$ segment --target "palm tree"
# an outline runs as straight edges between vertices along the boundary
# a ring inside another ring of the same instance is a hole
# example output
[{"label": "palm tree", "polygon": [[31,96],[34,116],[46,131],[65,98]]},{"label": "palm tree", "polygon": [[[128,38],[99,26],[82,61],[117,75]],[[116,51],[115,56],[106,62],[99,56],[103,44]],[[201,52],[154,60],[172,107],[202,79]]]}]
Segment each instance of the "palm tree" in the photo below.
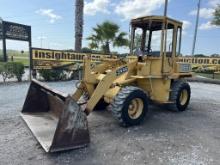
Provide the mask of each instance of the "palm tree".
[{"label": "palm tree", "polygon": [[110,45],[112,45],[114,47],[128,46],[128,40],[125,38],[127,34],[125,32],[121,32],[119,31],[119,27],[118,25],[114,23],[109,21],[106,21],[101,24],[99,24],[94,28],[93,29],[94,33],[86,39],[89,40],[90,40],[89,46],[91,49],[95,49],[102,48],[100,49],[104,52],[102,53],[110,54]]},{"label": "palm tree", "polygon": [[84,0],[75,0],[75,51],[80,52],[81,50],[82,45],[83,29],[83,12],[84,4]]},{"label": "palm tree", "polygon": [[212,20],[212,24],[219,26],[220,26],[220,3],[215,10],[214,15],[214,19]]}]

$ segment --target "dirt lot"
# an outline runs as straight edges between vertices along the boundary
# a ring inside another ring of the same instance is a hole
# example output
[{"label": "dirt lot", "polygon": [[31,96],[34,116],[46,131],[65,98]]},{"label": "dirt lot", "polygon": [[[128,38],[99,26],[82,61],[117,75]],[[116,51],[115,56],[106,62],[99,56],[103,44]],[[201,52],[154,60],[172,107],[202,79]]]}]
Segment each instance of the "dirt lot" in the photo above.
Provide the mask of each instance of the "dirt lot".
[{"label": "dirt lot", "polygon": [[[34,165],[75,164],[92,164],[96,165],[103,164],[111,164],[115,165],[122,164],[150,164],[154,165],[159,164],[176,164],[185,165],[219,164],[220,160],[220,85],[216,85],[197,83],[191,83],[192,91],[192,96],[191,103],[187,111],[180,113],[173,112],[153,106],[150,107],[151,111],[151,115],[142,125],[129,128],[121,128],[108,111],[94,112],[88,117],[89,123],[91,139],[91,143],[87,148],[51,154],[46,154],[34,138],[22,120],[18,115],[24,101],[29,83],[23,83],[21,84],[13,84],[5,86],[0,85],[0,164],[17,165]],[[70,92],[74,85],[74,82],[50,83],[49,85],[65,92]]]}]

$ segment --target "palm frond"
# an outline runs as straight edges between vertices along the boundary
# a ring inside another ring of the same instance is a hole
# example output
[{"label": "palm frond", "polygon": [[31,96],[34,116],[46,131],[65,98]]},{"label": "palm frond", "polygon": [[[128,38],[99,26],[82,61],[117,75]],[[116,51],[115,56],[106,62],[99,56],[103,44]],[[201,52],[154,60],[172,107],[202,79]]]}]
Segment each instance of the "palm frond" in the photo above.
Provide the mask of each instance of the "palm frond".
[{"label": "palm frond", "polygon": [[213,12],[214,17],[212,21],[212,24],[215,25],[220,26],[220,5],[218,5],[217,8],[216,7],[214,14]]},{"label": "palm frond", "polygon": [[123,32],[119,33],[117,37],[115,39],[113,43],[113,46],[115,47],[118,46],[116,47],[124,46],[128,46],[129,44],[129,42],[127,38],[124,38],[128,35],[126,34],[128,33]]}]

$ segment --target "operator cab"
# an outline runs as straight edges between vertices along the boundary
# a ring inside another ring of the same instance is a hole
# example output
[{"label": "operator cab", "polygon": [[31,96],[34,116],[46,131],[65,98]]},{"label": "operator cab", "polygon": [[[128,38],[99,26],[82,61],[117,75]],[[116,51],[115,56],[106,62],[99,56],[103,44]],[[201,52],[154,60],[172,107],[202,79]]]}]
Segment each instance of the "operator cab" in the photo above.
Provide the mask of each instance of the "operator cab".
[{"label": "operator cab", "polygon": [[132,55],[136,55],[142,58],[145,56],[154,57],[162,57],[160,56],[173,57],[178,56],[180,53],[181,46],[182,22],[177,21],[167,17],[161,16],[145,16],[147,17],[142,17],[134,19],[131,20],[131,53]]}]

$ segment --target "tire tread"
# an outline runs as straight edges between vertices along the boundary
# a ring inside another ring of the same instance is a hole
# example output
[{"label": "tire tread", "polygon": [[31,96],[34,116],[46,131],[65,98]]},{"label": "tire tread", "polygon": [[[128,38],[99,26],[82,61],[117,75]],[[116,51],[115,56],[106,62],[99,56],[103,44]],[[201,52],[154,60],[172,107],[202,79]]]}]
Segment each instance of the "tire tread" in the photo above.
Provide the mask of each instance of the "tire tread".
[{"label": "tire tread", "polygon": [[124,104],[125,101],[129,95],[133,92],[138,90],[145,93],[143,90],[137,87],[133,86],[127,86],[121,89],[121,90],[116,96],[113,101],[109,106],[109,108],[113,115],[116,119],[117,121],[118,119],[119,124],[123,126],[128,126],[128,124],[123,120],[122,115],[122,111]]}]

